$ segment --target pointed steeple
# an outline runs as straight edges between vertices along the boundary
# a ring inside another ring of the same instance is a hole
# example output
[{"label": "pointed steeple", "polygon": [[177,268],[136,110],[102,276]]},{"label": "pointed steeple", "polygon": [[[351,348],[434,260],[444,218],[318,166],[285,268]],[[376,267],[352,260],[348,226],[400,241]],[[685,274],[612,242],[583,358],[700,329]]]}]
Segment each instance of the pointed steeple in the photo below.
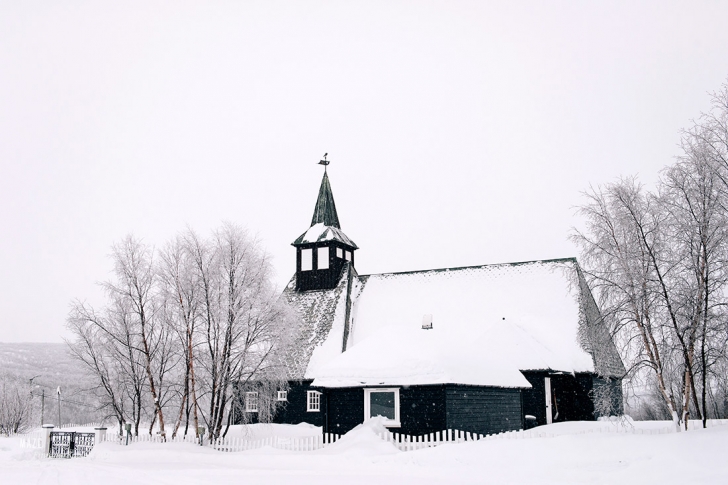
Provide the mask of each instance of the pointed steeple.
[{"label": "pointed steeple", "polygon": [[340,225],[331,188],[327,174],[325,171],[321,184],[311,224],[311,226],[322,222],[324,226],[334,227],[340,229]]},{"label": "pointed steeple", "polygon": [[351,250],[358,249],[358,246],[350,239],[344,233],[341,228],[337,213],[330,182],[325,170],[322,180],[310,227],[307,231],[295,240],[291,245],[298,246],[313,243],[332,241],[338,241],[347,247]]},{"label": "pointed steeple", "polygon": [[[339,283],[345,268],[354,269],[354,252],[359,248],[341,229],[328,175],[325,170],[319,191],[313,215],[309,229],[296,239],[292,244],[296,249],[296,291],[326,290],[335,288]],[[319,164],[326,166],[330,163],[325,157]]]}]

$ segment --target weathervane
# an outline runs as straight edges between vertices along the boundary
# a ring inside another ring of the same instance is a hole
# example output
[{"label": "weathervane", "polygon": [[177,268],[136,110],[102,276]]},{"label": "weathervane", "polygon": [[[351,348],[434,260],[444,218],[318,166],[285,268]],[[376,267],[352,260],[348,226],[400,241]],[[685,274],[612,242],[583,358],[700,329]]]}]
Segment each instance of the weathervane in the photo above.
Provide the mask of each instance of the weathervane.
[{"label": "weathervane", "polygon": [[326,168],[330,162],[326,159],[328,154],[329,153],[325,153],[322,160],[319,161],[318,164],[324,165],[325,169],[325,173],[326,172]]}]

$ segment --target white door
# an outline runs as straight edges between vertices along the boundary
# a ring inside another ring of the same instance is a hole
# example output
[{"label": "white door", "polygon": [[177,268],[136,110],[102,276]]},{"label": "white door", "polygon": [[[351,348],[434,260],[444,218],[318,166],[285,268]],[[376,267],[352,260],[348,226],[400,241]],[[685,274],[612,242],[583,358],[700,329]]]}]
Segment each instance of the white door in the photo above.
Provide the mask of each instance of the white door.
[{"label": "white door", "polygon": [[552,406],[552,400],[551,381],[549,377],[545,377],[545,393],[546,415],[546,420],[547,424],[552,424],[553,419]]}]

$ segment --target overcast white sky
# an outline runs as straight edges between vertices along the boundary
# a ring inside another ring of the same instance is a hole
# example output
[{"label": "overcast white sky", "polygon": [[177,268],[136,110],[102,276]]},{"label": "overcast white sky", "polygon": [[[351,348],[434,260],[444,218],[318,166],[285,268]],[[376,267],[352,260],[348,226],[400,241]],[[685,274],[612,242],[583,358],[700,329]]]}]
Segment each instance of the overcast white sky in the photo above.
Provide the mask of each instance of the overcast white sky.
[{"label": "overcast white sky", "polygon": [[96,283],[110,276],[109,246],[130,232],[158,246],[188,225],[204,233],[228,219],[258,234],[273,257],[280,287],[294,272],[294,250],[289,244],[308,228],[322,174],[317,162],[326,151],[332,161],[329,172],[343,230],[358,244],[357,269],[361,274],[575,256],[567,238],[582,189],[636,172],[649,184],[678,152],[679,130],[710,105],[707,92],[718,89],[728,76],[728,2],[464,2],[332,1],[16,2],[0,1],[0,341],[62,341],[70,301],[77,297],[97,304],[101,295]]}]

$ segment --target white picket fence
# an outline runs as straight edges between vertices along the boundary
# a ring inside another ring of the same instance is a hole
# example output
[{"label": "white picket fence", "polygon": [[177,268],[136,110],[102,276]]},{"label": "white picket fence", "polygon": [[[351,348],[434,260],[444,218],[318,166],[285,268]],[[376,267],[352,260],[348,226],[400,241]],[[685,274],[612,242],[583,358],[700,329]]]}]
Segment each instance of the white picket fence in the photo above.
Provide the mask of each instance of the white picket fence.
[{"label": "white picket fence", "polygon": [[104,423],[94,422],[90,422],[92,423],[87,423],[83,424],[73,423],[63,424],[60,426],[58,426],[54,429],[60,429],[83,428],[90,428],[101,427],[105,426]]},{"label": "white picket fence", "polygon": [[[220,438],[216,440],[203,439],[203,446],[225,452],[236,452],[269,447],[292,451],[311,451],[320,449],[338,440],[341,436],[337,434],[325,433],[321,435],[300,437],[290,437],[272,436],[256,439],[251,439],[243,437],[236,437]],[[178,435],[173,438],[168,435],[165,441],[159,434],[141,434],[137,436],[129,436],[128,443],[142,443],[147,442],[160,443],[164,442],[171,443],[186,443],[199,444],[199,440],[193,434],[183,435]],[[108,432],[103,440],[123,444],[127,444],[127,437]]]}]

